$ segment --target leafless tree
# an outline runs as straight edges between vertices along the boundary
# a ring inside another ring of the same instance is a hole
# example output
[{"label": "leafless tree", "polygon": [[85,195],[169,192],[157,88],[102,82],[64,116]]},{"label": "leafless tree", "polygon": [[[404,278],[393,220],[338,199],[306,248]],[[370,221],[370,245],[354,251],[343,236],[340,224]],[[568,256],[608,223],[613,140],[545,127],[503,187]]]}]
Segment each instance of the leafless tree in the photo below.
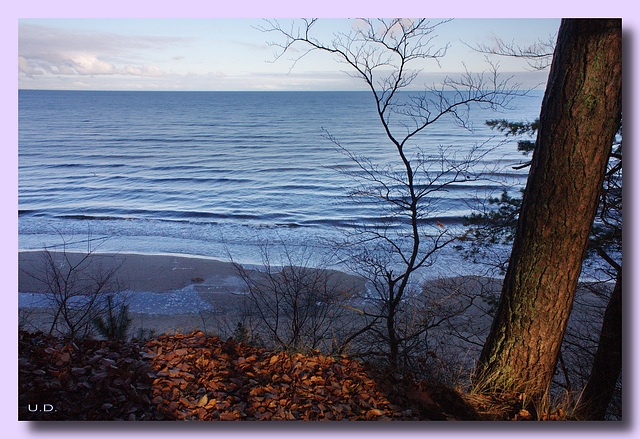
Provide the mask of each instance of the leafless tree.
[{"label": "leafless tree", "polygon": [[349,74],[362,80],[371,92],[379,119],[390,145],[397,153],[399,163],[382,166],[365,157],[356,155],[328,132],[328,137],[358,168],[351,174],[359,183],[350,194],[354,201],[372,203],[389,219],[388,223],[371,225],[355,225],[343,246],[354,269],[368,279],[372,285],[369,301],[376,304],[374,312],[370,308],[358,310],[370,317],[362,330],[352,336],[382,329],[387,345],[388,364],[392,370],[397,369],[400,349],[405,340],[399,333],[398,317],[406,303],[406,297],[416,291],[414,276],[417,271],[434,263],[437,252],[460,237],[432,218],[438,210],[436,194],[447,191],[451,185],[466,184],[482,177],[476,170],[488,150],[486,145],[477,145],[463,152],[458,144],[448,148],[440,145],[428,145],[420,134],[444,117],[450,117],[463,128],[469,128],[469,111],[472,106],[495,109],[506,108],[519,87],[498,76],[496,65],[490,64],[485,72],[473,73],[468,70],[457,79],[447,77],[441,85],[424,88],[421,92],[401,93],[415,82],[427,62],[437,63],[446,53],[448,45],[437,45],[435,31],[446,22],[432,23],[426,19],[356,20],[350,32],[336,34],[332,42],[322,42],[314,36],[317,19],[297,22],[286,28],[277,21],[268,21],[263,31],[277,34],[281,41],[270,44],[279,49],[278,58],[300,46],[305,48],[296,61],[314,50],[335,55],[338,60],[349,67]]},{"label": "leafless tree", "polygon": [[92,247],[93,242],[90,232],[87,237],[87,251],[78,253],[67,250],[68,243],[64,238],[60,250],[44,249],[40,265],[25,273],[39,283],[45,298],[45,303],[52,317],[49,327],[49,334],[58,334],[74,338],[82,338],[91,334],[95,320],[105,316],[110,306],[114,309],[124,305],[125,299],[120,293],[122,289],[117,273],[122,263],[112,263],[107,266],[103,263],[108,256],[95,254],[96,249]]},{"label": "leafless tree", "polygon": [[540,39],[534,43],[528,46],[521,46],[517,45],[513,42],[509,43],[501,39],[496,39],[493,46],[477,44],[474,46],[464,43],[469,47],[478,52],[487,54],[518,58],[526,60],[530,68],[534,70],[543,70],[547,68],[551,65],[556,39],[556,35],[552,34],[546,40]]},{"label": "leafless tree", "polygon": [[241,328],[250,328],[252,335],[260,334],[264,341],[281,348],[300,350],[315,349],[335,350],[338,341],[345,309],[343,305],[358,287],[361,282],[354,277],[329,269],[312,261],[312,256],[307,249],[293,250],[281,242],[278,248],[277,262],[273,261],[274,251],[271,244],[265,243],[261,245],[262,265],[261,270],[249,270],[234,261],[237,272],[247,286],[250,309],[245,313]]}]

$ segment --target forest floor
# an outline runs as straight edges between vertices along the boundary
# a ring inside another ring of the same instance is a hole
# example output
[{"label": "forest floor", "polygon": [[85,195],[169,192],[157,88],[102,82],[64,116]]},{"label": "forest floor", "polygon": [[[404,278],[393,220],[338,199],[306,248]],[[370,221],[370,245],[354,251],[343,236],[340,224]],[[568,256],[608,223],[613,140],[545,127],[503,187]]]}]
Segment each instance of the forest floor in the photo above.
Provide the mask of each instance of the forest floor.
[{"label": "forest floor", "polygon": [[[19,331],[19,420],[177,420],[226,421],[270,420],[295,421],[342,420],[371,421],[532,420],[535,416],[522,408],[522,403],[515,394],[500,397],[466,394],[440,384],[384,376],[376,369],[345,356],[332,357],[316,352],[306,354],[259,349],[230,339],[225,341],[197,330],[188,334],[164,335],[143,341],[66,340],[42,334]],[[557,413],[545,419],[563,419],[562,413]]]}]

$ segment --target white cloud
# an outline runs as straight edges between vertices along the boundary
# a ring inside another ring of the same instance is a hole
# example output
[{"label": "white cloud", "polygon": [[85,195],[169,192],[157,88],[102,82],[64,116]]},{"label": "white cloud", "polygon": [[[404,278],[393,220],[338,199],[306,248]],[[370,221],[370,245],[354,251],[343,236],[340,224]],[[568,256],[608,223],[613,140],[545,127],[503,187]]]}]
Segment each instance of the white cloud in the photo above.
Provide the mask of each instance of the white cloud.
[{"label": "white cloud", "polygon": [[37,58],[28,59],[22,56],[19,56],[18,64],[19,72],[30,77],[36,75],[41,75],[48,74],[62,76],[128,75],[146,77],[157,77],[166,76],[170,75],[159,67],[154,65],[145,65],[139,66],[131,65],[127,65],[119,67],[113,63],[105,61],[92,54],[58,54],[54,57],[49,57],[49,59]]},{"label": "white cloud", "polygon": [[123,70],[117,73],[122,73],[130,75],[145,77],[156,77],[167,76],[168,74],[162,71],[158,66],[150,65],[146,65],[138,67],[127,65]]},{"label": "white cloud", "polygon": [[111,74],[116,73],[116,67],[112,64],[99,59],[96,56],[88,54],[79,54],[75,55],[70,55],[65,58],[71,64],[68,66],[80,75],[90,75]]},{"label": "white cloud", "polygon": [[70,30],[30,24],[19,23],[19,56],[18,63],[19,73],[28,77],[39,75],[76,76],[115,75],[129,75],[145,77],[157,77],[169,75],[157,66],[140,63],[139,50],[160,50],[171,44],[188,40],[177,37],[173,38],[165,37],[141,36],[127,37],[117,34]]},{"label": "white cloud", "polygon": [[20,73],[23,73],[29,76],[45,74],[42,70],[32,66],[30,62],[25,58],[19,55],[18,60],[18,68]]}]

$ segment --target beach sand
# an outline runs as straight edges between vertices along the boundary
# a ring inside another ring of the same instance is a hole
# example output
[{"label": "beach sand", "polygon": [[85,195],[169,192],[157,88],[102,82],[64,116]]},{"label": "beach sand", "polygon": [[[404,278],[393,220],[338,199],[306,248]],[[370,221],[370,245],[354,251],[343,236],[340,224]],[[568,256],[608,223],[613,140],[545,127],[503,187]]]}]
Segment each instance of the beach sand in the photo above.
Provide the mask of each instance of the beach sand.
[{"label": "beach sand", "polygon": [[[225,340],[238,335],[238,324],[245,322],[251,328],[252,318],[260,320],[257,313],[247,319],[247,294],[241,290],[245,286],[231,263],[211,259],[172,255],[110,254],[95,254],[97,265],[106,268],[120,266],[118,274],[129,288],[128,300],[131,322],[129,338],[148,339],[164,334],[187,334],[197,329]],[[443,379],[449,379],[452,373],[462,376],[473,370],[492,323],[491,310],[499,296],[502,280],[480,276],[453,276],[447,278],[431,279],[422,283],[419,295],[414,298],[419,318],[431,325],[445,315],[451,316],[444,324],[431,327],[425,335],[429,354],[433,356]],[[585,360],[585,352],[595,352],[606,295],[597,294],[589,289],[598,285],[580,284],[565,338],[576,341],[563,349],[563,358],[570,371],[590,364]],[[43,285],[28,275],[42,269],[42,252],[26,251],[19,253],[19,289],[20,293],[19,328],[31,332],[39,331],[49,332],[53,319],[52,310],[21,299],[42,291]],[[357,313],[347,313],[331,320],[332,329],[340,336],[354,329],[360,322]],[[370,349],[365,345],[355,343],[348,348],[358,352]],[[367,300],[354,303],[353,312],[366,305]],[[68,254],[71,261],[77,260],[80,254]],[[341,273],[349,279],[357,278]]]},{"label": "beach sand", "polygon": [[[133,291],[144,291],[158,293],[182,289],[193,284],[212,284],[223,285],[228,284],[230,279],[237,277],[237,272],[231,263],[208,258],[172,255],[121,254],[105,253],[95,253],[93,266],[107,270],[119,266],[117,274],[125,289]],[[18,265],[19,270],[18,291],[23,293],[30,292],[43,292],[47,287],[28,274],[37,275],[42,273],[44,261],[44,251],[20,251]],[[82,253],[66,252],[72,264],[78,261]],[[62,253],[56,253],[56,257],[62,257]]]},{"label": "beach sand", "polygon": [[[126,292],[132,324],[129,335],[140,337],[178,332],[185,333],[198,330],[226,337],[231,336],[239,323],[246,317],[243,313],[247,308],[246,286],[231,263],[207,258],[176,255],[110,254],[95,253],[92,268],[108,270],[119,266],[117,274]],[[43,308],[41,302],[27,300],[31,294],[46,291],[46,286],[27,273],[42,273],[44,260],[42,251],[21,251],[19,257],[20,326],[28,330],[49,330],[52,320],[51,309]],[[474,276],[460,276],[428,280],[422,284],[422,294],[430,296],[433,303],[447,303],[455,307],[481,292],[498,294],[500,287],[500,280]],[[491,322],[486,313],[487,304],[477,299],[476,305],[452,320],[460,330],[479,342]],[[363,279],[340,272],[332,271],[333,279],[348,291],[365,288]],[[67,253],[70,262],[75,263],[82,257],[82,253]],[[58,263],[63,263],[63,253],[55,253]]]},{"label": "beach sand", "polygon": [[[131,333],[135,335],[140,329],[151,330],[156,334],[180,332],[185,333],[196,329],[208,332],[219,330],[232,331],[239,318],[246,290],[246,286],[232,263],[203,257],[174,255],[93,253],[91,269],[107,271],[117,267],[117,278],[129,297],[130,313],[133,320]],[[46,264],[43,251],[19,251],[19,261],[18,291],[24,299],[32,293],[41,293],[47,290],[46,284],[35,278],[42,277]],[[50,313],[43,309],[37,309],[27,306],[20,311],[22,324],[26,322],[25,329],[34,330],[47,328],[47,323],[51,318]],[[362,279],[339,272],[333,272],[333,278],[348,285],[362,287]],[[58,264],[64,263],[64,256],[68,257],[71,264],[77,263],[84,254],[71,252],[64,253],[52,252]]]}]

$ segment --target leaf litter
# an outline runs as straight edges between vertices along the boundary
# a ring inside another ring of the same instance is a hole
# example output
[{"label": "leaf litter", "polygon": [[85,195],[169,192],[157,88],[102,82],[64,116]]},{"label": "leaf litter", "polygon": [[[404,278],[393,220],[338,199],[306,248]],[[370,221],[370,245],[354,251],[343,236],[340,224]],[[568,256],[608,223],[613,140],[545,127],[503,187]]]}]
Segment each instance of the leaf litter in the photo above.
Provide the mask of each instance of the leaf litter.
[{"label": "leaf litter", "polygon": [[344,356],[331,357],[316,351],[309,354],[281,352],[259,349],[230,339],[225,341],[197,330],[189,334],[163,335],[148,341],[65,340],[40,333],[19,332],[19,420],[188,420],[211,421],[301,421],[462,420],[483,419],[455,390],[437,384],[386,378],[373,368]]}]

